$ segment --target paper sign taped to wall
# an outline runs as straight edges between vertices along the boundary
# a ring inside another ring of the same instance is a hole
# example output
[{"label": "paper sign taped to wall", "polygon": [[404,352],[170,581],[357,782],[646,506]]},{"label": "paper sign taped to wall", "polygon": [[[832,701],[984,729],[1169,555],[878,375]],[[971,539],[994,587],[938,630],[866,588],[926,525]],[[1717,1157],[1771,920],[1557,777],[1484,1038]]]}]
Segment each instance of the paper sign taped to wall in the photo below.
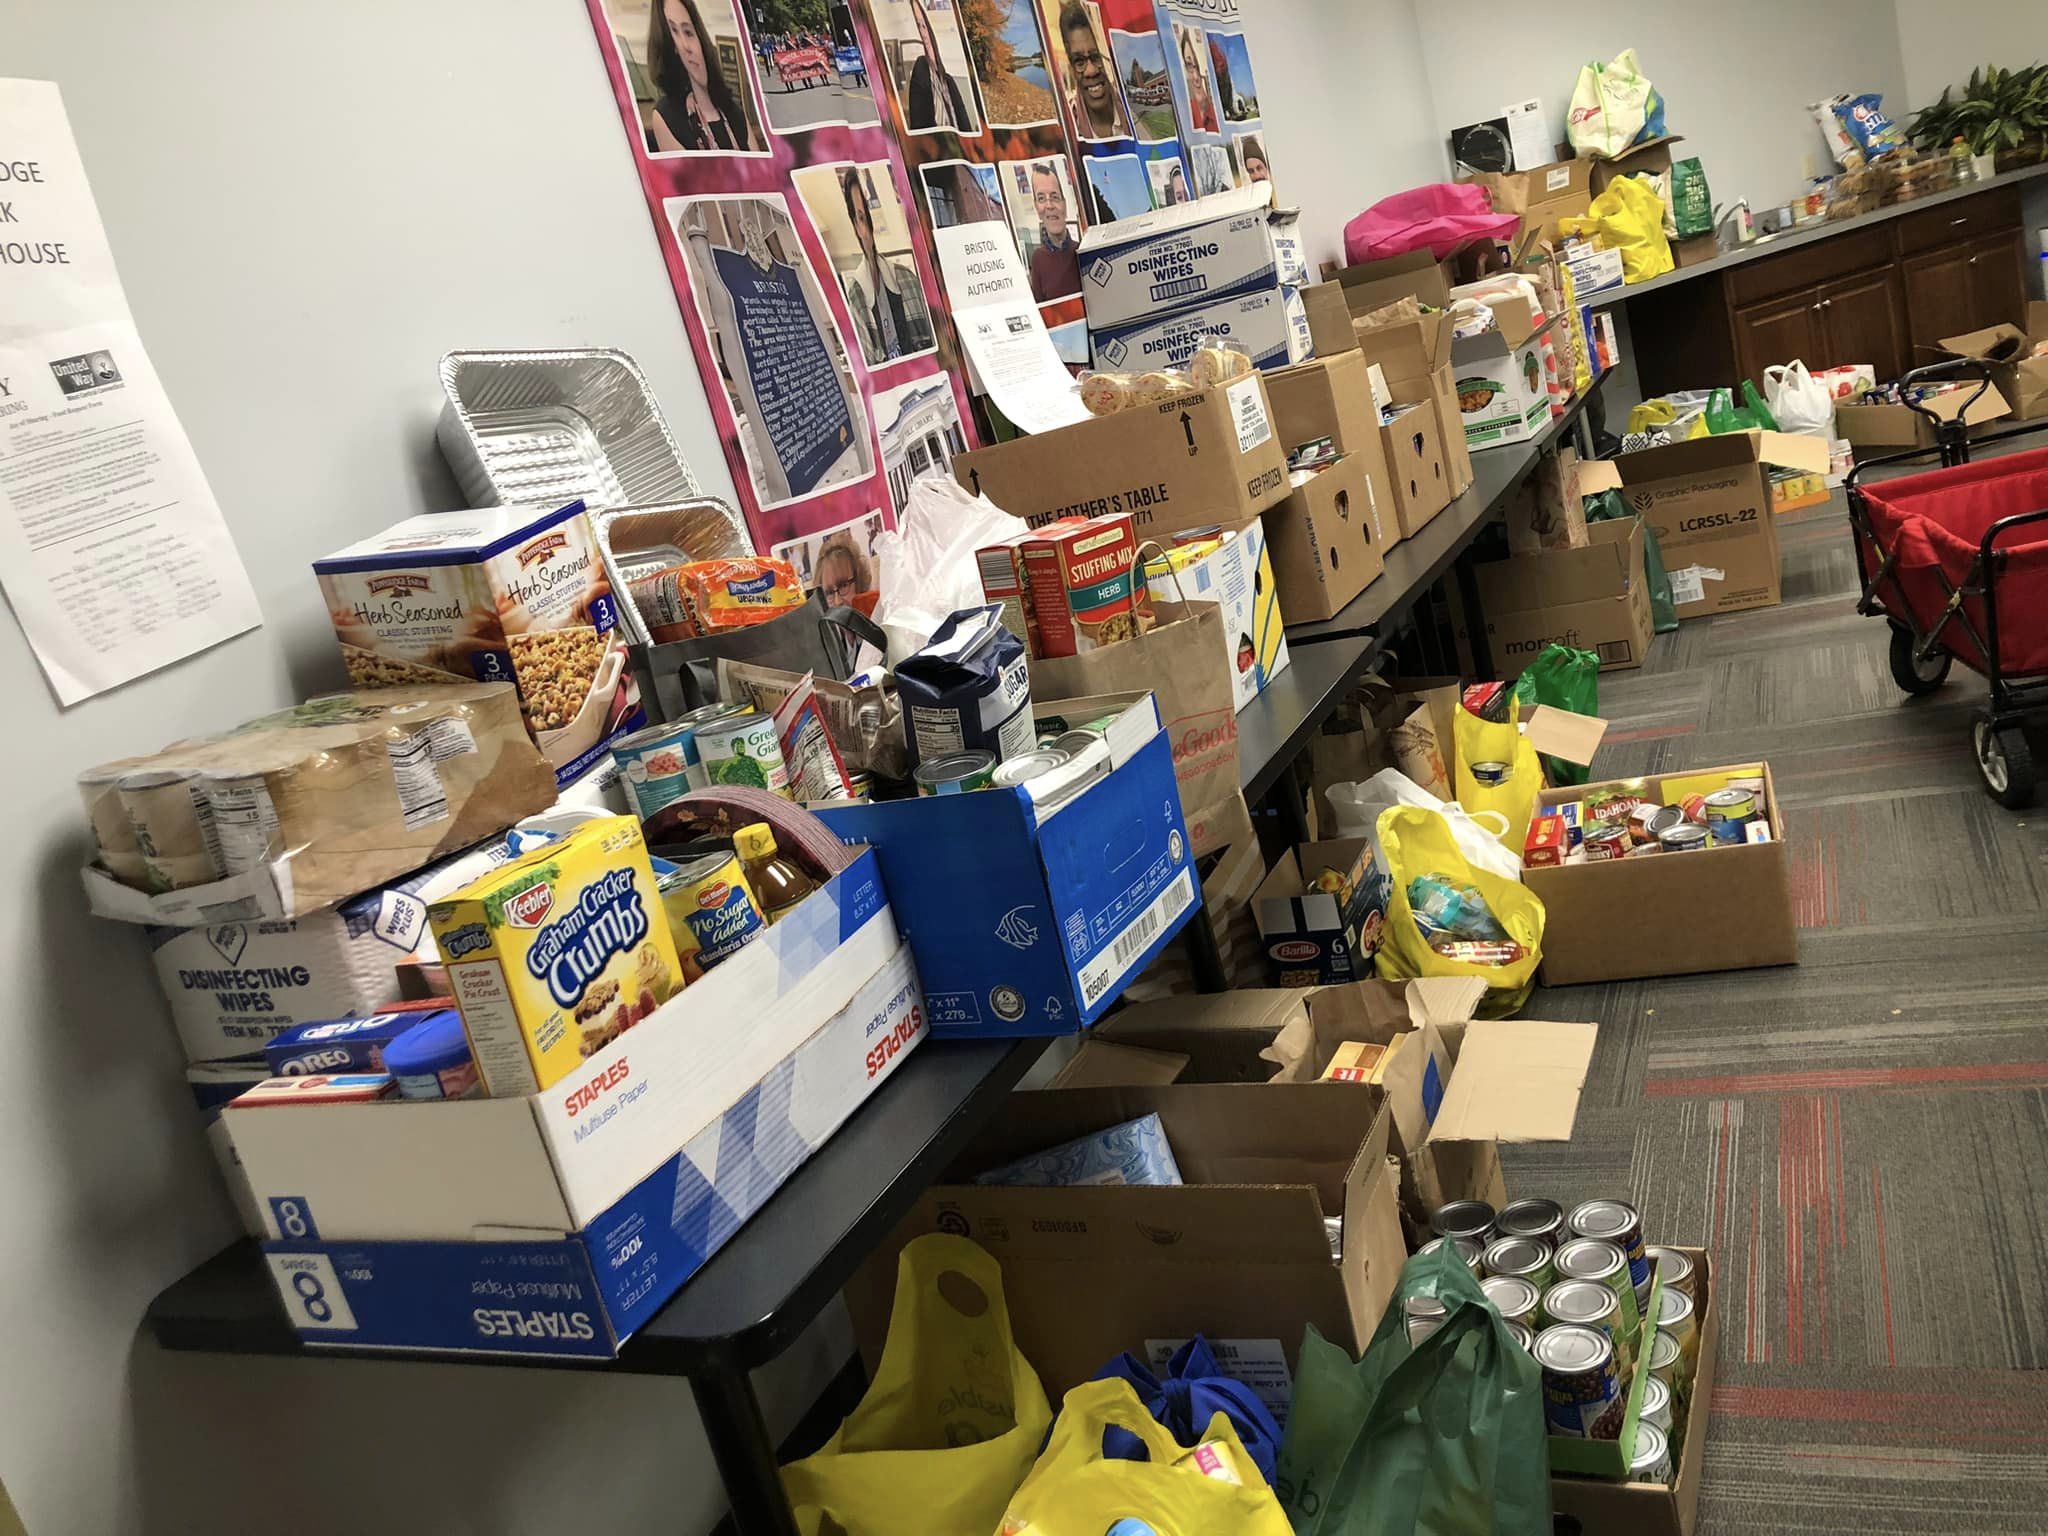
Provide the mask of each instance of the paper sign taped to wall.
[{"label": "paper sign taped to wall", "polygon": [[69,706],[258,626],[260,614],[251,584],[202,471],[136,330],[56,84],[0,79],[0,206],[7,214],[0,235],[0,582],[60,704]]}]

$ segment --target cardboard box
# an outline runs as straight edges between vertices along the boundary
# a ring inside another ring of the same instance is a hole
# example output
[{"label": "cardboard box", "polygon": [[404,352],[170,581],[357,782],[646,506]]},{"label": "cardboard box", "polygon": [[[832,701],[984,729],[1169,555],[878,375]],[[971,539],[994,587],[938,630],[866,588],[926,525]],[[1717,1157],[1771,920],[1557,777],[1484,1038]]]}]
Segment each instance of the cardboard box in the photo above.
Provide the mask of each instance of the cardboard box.
[{"label": "cardboard box", "polygon": [[[535,1096],[426,1103],[227,1108],[222,1116],[267,1222],[266,1258],[288,1314],[308,1345],[606,1358],[687,1280],[891,1072],[925,1035],[917,976],[882,890],[879,861],[867,852],[779,923],[552,1087]],[[755,1020],[744,1032],[730,1025],[743,1012]]]},{"label": "cardboard box", "polygon": [[1523,230],[1555,244],[1559,237],[1558,220],[1583,215],[1590,209],[1593,162],[1568,158],[1549,165],[1508,173],[1476,172],[1460,177],[1461,181],[1486,187],[1497,211],[1520,213],[1523,217]]},{"label": "cardboard box", "polygon": [[1402,537],[1412,537],[1450,504],[1455,495],[1446,466],[1447,458],[1436,411],[1428,404],[1405,405],[1382,429],[1396,525]]},{"label": "cardboard box", "polygon": [[1589,187],[1592,198],[1597,198],[1618,177],[1668,172],[1673,164],[1672,146],[1683,141],[1681,135],[1665,135],[1632,146],[1621,156],[1610,159],[1589,157],[1590,173]]},{"label": "cardboard box", "polygon": [[1219,548],[1178,572],[1149,578],[1148,588],[1155,601],[1215,602],[1221,611],[1226,659],[1234,691],[1236,709],[1241,710],[1290,664],[1275,565],[1263,520],[1254,518],[1235,530]]},{"label": "cardboard box", "polygon": [[1696,439],[1580,465],[1580,489],[1587,496],[1603,489],[1619,489],[1657,532],[1681,619],[1774,605],[1780,600],[1780,562],[1766,465],[1825,474],[1829,455],[1827,442],[1797,434],[1750,431]]},{"label": "cardboard box", "polygon": [[[1388,888],[1386,871],[1378,865],[1370,839],[1349,838],[1305,844],[1282,854],[1255,894],[1254,910],[1272,978],[1281,985],[1337,984],[1362,980],[1369,975],[1384,919]],[[1328,882],[1322,876],[1333,869],[1342,879]]]},{"label": "cardboard box", "polygon": [[[1922,415],[1904,404],[1861,404],[1840,401],[1835,408],[1835,434],[1856,448],[1876,451],[1936,447],[1935,427]],[[1921,402],[1926,410],[1945,422],[1962,418],[1973,436],[2012,414],[2007,399],[1994,384],[1978,396],[1974,382],[1949,393],[1928,396]]]},{"label": "cardboard box", "polygon": [[[1139,373],[1189,364],[1199,344],[1214,336],[1239,343],[1260,370],[1283,367],[1306,360],[1313,350],[1306,316],[1296,289],[1276,285],[1206,300],[1163,314],[1141,317],[1113,327],[1096,328],[1091,320],[1090,338],[1097,367]],[[1200,203],[1177,206],[1199,207]]]},{"label": "cardboard box", "polygon": [[1822,504],[1828,500],[1830,492],[1827,475],[1803,471],[1775,470],[1770,475],[1773,513],[1780,515]]},{"label": "cardboard box", "polygon": [[1085,311],[1092,332],[1231,295],[1305,281],[1306,267],[1293,214],[1272,214],[1270,183],[1253,183],[1247,187],[1119,220],[1091,225],[1081,236],[1079,255]]},{"label": "cardboard box", "polygon": [[1529,440],[1547,428],[1551,414],[1551,395],[1544,354],[1548,328],[1534,332],[1504,327],[1458,344],[1454,379],[1464,441],[1471,450],[1498,447]]},{"label": "cardboard box", "polygon": [[1510,550],[1518,554],[1587,547],[1589,537],[1578,479],[1579,460],[1576,450],[1567,444],[1541,454],[1527,479],[1510,495],[1502,508]]},{"label": "cardboard box", "polygon": [[1601,521],[1588,527],[1588,547],[1521,555],[1476,567],[1475,576],[1496,676],[1514,679],[1554,641],[1597,653],[1602,672],[1642,666],[1653,635],[1641,524],[1632,518]]},{"label": "cardboard box", "polygon": [[1683,1437],[1671,1447],[1674,1476],[1669,1484],[1638,1483],[1552,1472],[1552,1502],[1557,1513],[1571,1519],[1585,1536],[1694,1536],[1714,1382],[1722,1310],[1712,1260],[1704,1249],[1681,1248],[1692,1264],[1698,1348]]},{"label": "cardboard box", "polygon": [[[899,1252],[910,1239],[937,1230],[967,1235],[998,1260],[1014,1342],[1055,1401],[1126,1349],[1146,1356],[1200,1332],[1211,1339],[1284,1421],[1300,1339],[1309,1324],[1354,1354],[1370,1340],[1406,1259],[1395,1180],[1387,1164],[1391,1123],[1382,1091],[1368,1086],[1300,1084],[1241,1086],[1176,1084],[1011,1094],[949,1174],[880,1245],[846,1292],[857,1341],[871,1368],[886,1334]],[[1185,1182],[1178,1186],[1007,1188],[966,1182],[980,1171],[1144,1115],[1158,1114]],[[1343,1219],[1336,1253],[1327,1219]]]},{"label": "cardboard box", "polygon": [[1703,235],[1669,241],[1675,265],[1679,269],[1694,267],[1715,259],[1721,254],[1717,233],[1709,233]]},{"label": "cardboard box", "polygon": [[[1767,764],[1763,765],[1765,799],[1773,840],[1767,843],[1714,846],[1695,853],[1665,854],[1524,870],[1524,882],[1547,908],[1541,981],[1552,986],[1796,963],[1799,940],[1792,902],[1790,831]],[[1669,781],[1756,771],[1756,764],[1648,776],[1648,793],[1664,800]],[[1545,807],[1586,798],[1611,783],[1542,790],[1538,803]]]},{"label": "cardboard box", "polygon": [[1276,431],[1292,465],[1299,456],[1356,456],[1368,481],[1373,540],[1381,556],[1402,536],[1392,507],[1392,491],[1380,426],[1380,414],[1373,387],[1374,366],[1356,348],[1265,375]]},{"label": "cardboard box", "polygon": [[1089,1088],[1119,1086],[1159,1086],[1177,1081],[1190,1063],[1185,1054],[1120,1044],[1093,1036],[1083,1039],[1074,1055],[1047,1086],[1053,1088]]},{"label": "cardboard box", "polygon": [[1294,489],[1287,501],[1263,514],[1273,553],[1273,570],[1282,605],[1295,622],[1326,619],[1335,615],[1382,573],[1382,544],[1374,531],[1383,518],[1360,455],[1349,455],[1322,469],[1296,471],[1289,477]]},{"label": "cardboard box", "polygon": [[1107,737],[1111,771],[1076,791],[1071,784],[1087,770],[1076,763],[1073,777],[1049,773],[1020,786],[872,804],[834,804],[817,810],[834,832],[850,844],[869,844],[879,853],[897,920],[917,956],[935,1036],[1004,1037],[1070,1034],[1090,1025],[1181,928],[1199,899],[1169,741],[1150,694],[1034,705],[1035,713],[1085,720],[1117,712]]},{"label": "cardboard box", "polygon": [[1228,384],[957,455],[952,466],[959,483],[1035,527],[1069,515],[1129,514],[1143,539],[1214,524],[1239,525],[1287,496],[1284,453],[1273,430],[1262,379],[1257,375]]},{"label": "cardboard box", "polygon": [[2014,420],[2032,420],[2048,415],[2048,356],[2033,356],[2035,347],[2048,340],[2048,302],[2036,300],[2029,303],[2026,328],[2006,323],[1939,342],[1952,355],[1984,361],[1992,365],[1994,383],[2006,400]]}]

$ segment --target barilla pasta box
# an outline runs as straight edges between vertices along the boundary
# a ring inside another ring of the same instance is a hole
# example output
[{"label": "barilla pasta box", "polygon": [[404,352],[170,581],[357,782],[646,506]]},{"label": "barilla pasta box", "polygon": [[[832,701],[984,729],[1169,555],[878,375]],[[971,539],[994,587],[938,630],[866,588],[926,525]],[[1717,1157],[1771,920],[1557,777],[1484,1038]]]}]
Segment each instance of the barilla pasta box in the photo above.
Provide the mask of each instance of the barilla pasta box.
[{"label": "barilla pasta box", "polygon": [[657,1008],[681,985],[678,961],[638,822],[630,817],[603,817],[585,823],[558,841],[545,844],[429,907],[428,916],[486,1092],[495,1097],[532,1095],[552,1085]]},{"label": "barilla pasta box", "polygon": [[529,732],[565,786],[607,754],[610,742],[647,723],[627,657],[619,607],[582,501],[557,507],[514,506],[417,515],[313,564],[352,682],[357,688],[475,680],[515,683]]}]

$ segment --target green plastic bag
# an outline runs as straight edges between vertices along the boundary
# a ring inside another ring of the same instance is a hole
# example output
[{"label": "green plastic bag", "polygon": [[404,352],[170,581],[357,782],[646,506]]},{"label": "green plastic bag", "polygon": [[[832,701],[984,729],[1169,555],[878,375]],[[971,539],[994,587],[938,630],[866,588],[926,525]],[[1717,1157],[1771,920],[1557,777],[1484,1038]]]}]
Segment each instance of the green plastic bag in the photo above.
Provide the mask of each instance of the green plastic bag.
[{"label": "green plastic bag", "polygon": [[1618,518],[1637,517],[1644,534],[1645,572],[1655,634],[1675,632],[1679,622],[1675,607],[1675,597],[1666,567],[1661,556],[1661,547],[1656,529],[1630,509],[1618,491],[1609,490],[1596,493],[1586,499],[1584,513],[1587,523]]},{"label": "green plastic bag", "polygon": [[[1517,679],[1514,692],[1525,708],[1546,705],[1584,715],[1597,715],[1599,655],[1552,641]],[[1584,784],[1590,780],[1591,767],[1544,755],[1542,761],[1549,784],[1556,786]]]},{"label": "green plastic bag", "polygon": [[1696,157],[1673,163],[1671,187],[1675,227],[1679,238],[1693,238],[1714,233],[1715,228],[1710,191],[1701,163]]},{"label": "green plastic bag", "polygon": [[1716,435],[1749,430],[1779,431],[1775,418],[1752,381],[1745,379],[1741,382],[1745,405],[1738,407],[1733,405],[1731,392],[1723,387],[1711,391],[1706,409],[1706,420],[1709,432]]},{"label": "green plastic bag", "polygon": [[[1288,1429],[1281,1449],[1275,1488],[1298,1536],[1547,1536],[1551,1532],[1550,1481],[1540,1369],[1513,1339],[1451,1244],[1407,1260],[1394,1295],[1360,1363],[1309,1327],[1302,1342]],[[1437,1297],[1449,1314],[1438,1331],[1411,1349],[1405,1325],[1405,1301],[1412,1297]]]}]

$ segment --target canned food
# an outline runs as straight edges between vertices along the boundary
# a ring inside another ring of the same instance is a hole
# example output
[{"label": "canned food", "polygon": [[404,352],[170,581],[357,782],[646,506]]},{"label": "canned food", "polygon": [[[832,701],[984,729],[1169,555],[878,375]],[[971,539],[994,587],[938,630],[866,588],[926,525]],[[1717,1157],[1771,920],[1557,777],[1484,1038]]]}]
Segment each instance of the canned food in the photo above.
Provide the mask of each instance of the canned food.
[{"label": "canned food", "polygon": [[1552,1261],[1560,1279],[1582,1279],[1599,1281],[1615,1293],[1620,1310],[1616,1336],[1632,1338],[1638,1329],[1641,1313],[1627,1257],[1618,1245],[1603,1239],[1579,1238],[1558,1246]]},{"label": "canned food", "polygon": [[1705,823],[1710,836],[1718,843],[1742,843],[1745,839],[1745,829],[1756,813],[1757,797],[1747,789],[1724,788],[1704,796]]},{"label": "canned food", "polygon": [[1697,851],[1706,847],[1709,841],[1709,835],[1706,828],[1694,822],[1682,820],[1659,834],[1659,843],[1663,852],[1680,852]]},{"label": "canned food", "polygon": [[1540,1238],[1508,1236],[1499,1238],[1485,1249],[1483,1257],[1484,1268],[1489,1275],[1514,1277],[1527,1280],[1540,1288],[1547,1288],[1554,1280],[1551,1244]]},{"label": "canned food", "polygon": [[1588,827],[1581,842],[1587,862],[1595,862],[1621,859],[1629,852],[1630,844],[1626,826],[1610,823],[1603,823]]},{"label": "canned food", "polygon": [[1174,545],[1185,545],[1194,543],[1221,539],[1224,532],[1222,525],[1218,524],[1186,529],[1171,533],[1168,537]]},{"label": "canned food", "polygon": [[[611,750],[638,817],[644,822],[662,808],[701,784],[706,776],[695,758],[693,727],[680,720],[649,727],[614,741]],[[690,768],[697,767],[699,783],[692,784]]]},{"label": "canned food", "polygon": [[1477,1200],[1460,1200],[1447,1203],[1436,1210],[1431,1217],[1431,1230],[1439,1236],[1468,1238],[1482,1247],[1494,1235],[1496,1214],[1494,1208],[1486,1202]]},{"label": "canned food", "polygon": [[1427,1254],[1435,1251],[1447,1242],[1451,1242],[1469,1270],[1476,1275],[1482,1273],[1483,1251],[1478,1243],[1471,1239],[1462,1237],[1454,1238],[1437,1237],[1422,1245],[1418,1250],[1418,1254]]},{"label": "canned food", "polygon": [[991,787],[997,763],[993,753],[985,750],[973,750],[934,756],[921,761],[912,772],[919,796],[933,796],[974,791]]},{"label": "canned food", "polygon": [[1532,1325],[1537,1315],[1541,1294],[1537,1286],[1521,1277],[1494,1275],[1480,1281],[1482,1292],[1504,1319]]},{"label": "canned food", "polygon": [[1690,1357],[1696,1345],[1697,1331],[1693,1297],[1683,1292],[1667,1287],[1658,1293],[1656,1322],[1659,1335],[1671,1337],[1677,1344],[1683,1356]]},{"label": "canned food", "polygon": [[1646,1380],[1639,1410],[1639,1424],[1653,1425],[1666,1432],[1667,1440],[1672,1426],[1672,1395],[1669,1386],[1661,1379],[1653,1375]]},{"label": "canned food", "polygon": [[1683,821],[1683,814],[1677,807],[1651,804],[1637,806],[1631,813],[1627,822],[1632,843],[1648,846],[1657,842],[1663,832]]},{"label": "canned food", "polygon": [[1495,761],[1469,763],[1468,770],[1476,783],[1482,786],[1494,787],[1506,783],[1512,776],[1511,764]]},{"label": "canned food", "polygon": [[1693,1291],[1693,1266],[1688,1256],[1675,1248],[1660,1246],[1646,1246],[1645,1254],[1662,1274],[1666,1290],[1676,1289],[1690,1295]]},{"label": "canned food", "polygon": [[1440,1299],[1430,1296],[1407,1297],[1403,1305],[1404,1323],[1410,1348],[1417,1346],[1443,1327],[1447,1319],[1447,1310]]},{"label": "canned food", "polygon": [[1104,738],[1098,733],[1083,729],[1077,729],[1063,733],[1051,742],[1050,749],[1066,754],[1069,758],[1076,756],[1100,743]]},{"label": "canned food", "polygon": [[1558,1203],[1547,1199],[1534,1198],[1515,1201],[1502,1209],[1496,1221],[1496,1228],[1504,1236],[1536,1238],[1552,1243],[1564,1227],[1564,1211]]},{"label": "canned food", "polygon": [[1669,1333],[1658,1333],[1653,1338],[1648,1358],[1649,1370],[1654,1378],[1662,1381],[1675,1395],[1677,1386],[1677,1374],[1681,1359],[1681,1351],[1675,1339]]},{"label": "canned food", "polygon": [[687,861],[659,881],[661,901],[687,980],[716,964],[750,942],[767,924],[736,854],[724,850]]},{"label": "canned food", "polygon": [[1510,1319],[1504,1321],[1504,1325],[1517,1344],[1526,1352],[1533,1349],[1535,1334],[1531,1327],[1523,1323]]},{"label": "canned food", "polygon": [[1591,1327],[1612,1338],[1617,1330],[1620,1312],[1619,1304],[1611,1290],[1604,1284],[1595,1280],[1564,1280],[1553,1285],[1542,1293],[1539,1314],[1545,1326],[1570,1326]]},{"label": "canned food", "polygon": [[1067,752],[1054,748],[1048,748],[1020,755],[1006,760],[997,766],[992,780],[996,787],[1012,787],[1029,781],[1066,765],[1072,759]]},{"label": "canned food", "polygon": [[1706,819],[1705,798],[1698,794],[1691,794],[1681,798],[1680,807],[1686,819],[1695,823],[1704,824]]},{"label": "canned food", "polygon": [[778,731],[773,718],[752,711],[709,722],[695,729],[695,746],[711,785],[742,785],[769,791],[789,799],[789,775],[781,749]]},{"label": "canned food", "polygon": [[1600,1238],[1614,1243],[1627,1256],[1633,1284],[1640,1302],[1647,1300],[1650,1283],[1650,1268],[1645,1249],[1640,1215],[1631,1204],[1619,1200],[1597,1199],[1585,1202],[1574,1208],[1569,1219],[1572,1230],[1581,1238]]},{"label": "canned food", "polygon": [[1546,1328],[1537,1334],[1532,1354],[1541,1368],[1546,1420],[1552,1434],[1573,1438],[1618,1439],[1626,1411],[1626,1400],[1621,1391],[1614,1346],[1604,1335],[1590,1328],[1562,1325]]},{"label": "canned food", "polygon": [[1671,1481],[1672,1470],[1665,1431],[1657,1425],[1643,1422],[1639,1418],[1629,1471],[1629,1482],[1667,1484]]}]

